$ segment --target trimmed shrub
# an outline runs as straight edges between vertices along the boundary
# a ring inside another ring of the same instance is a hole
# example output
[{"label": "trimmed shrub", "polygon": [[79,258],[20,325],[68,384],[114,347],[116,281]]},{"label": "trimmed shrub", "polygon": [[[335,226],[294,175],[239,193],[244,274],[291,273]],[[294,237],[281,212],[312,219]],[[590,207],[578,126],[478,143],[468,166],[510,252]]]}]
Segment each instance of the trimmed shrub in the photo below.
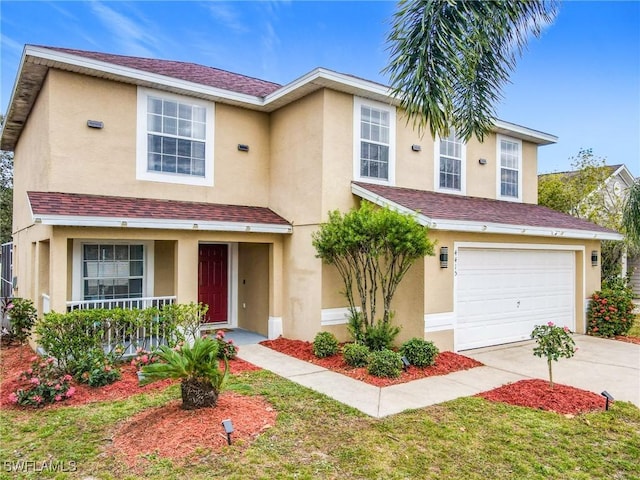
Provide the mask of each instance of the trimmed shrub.
[{"label": "trimmed shrub", "polygon": [[378,321],[379,322],[365,328],[364,337],[364,343],[373,351],[378,351],[391,348],[395,339],[400,331],[400,327],[392,325],[390,322]]},{"label": "trimmed shrub", "polygon": [[369,358],[368,373],[375,376],[382,377],[395,378],[401,375],[403,365],[400,354],[390,350],[386,349],[384,350],[374,351],[370,354]]},{"label": "trimmed shrub", "polygon": [[[173,316],[164,314],[165,309],[150,308],[142,310],[111,309],[75,310],[64,314],[52,312],[37,321],[35,331],[39,338],[39,343],[48,354],[56,359],[58,366],[66,372],[75,375],[79,368],[77,364],[91,351],[102,351],[109,338],[112,351],[107,353],[113,362],[119,360],[129,346],[147,348],[146,342],[153,338],[172,347],[184,339]],[[138,335],[143,332],[143,336]]]},{"label": "trimmed shrub", "polygon": [[419,338],[415,337],[402,344],[400,351],[401,356],[405,356],[413,366],[422,367],[430,366],[435,364],[435,360],[439,352],[438,348],[430,341],[426,341]]},{"label": "trimmed shrub", "polygon": [[349,343],[343,346],[343,354],[345,362],[349,365],[355,367],[362,367],[368,365],[368,360],[370,353],[370,349],[366,345],[357,343]]},{"label": "trimmed shrub", "polygon": [[333,333],[324,331],[326,332],[319,332],[315,337],[313,344],[313,352],[315,356],[319,358],[323,358],[335,355],[338,352],[339,344],[337,339]]},{"label": "trimmed shrub", "polygon": [[633,307],[633,293],[631,288],[625,279],[617,278],[603,283],[603,288],[592,295],[588,310],[588,328],[587,333],[591,335],[606,337],[611,337],[619,335],[625,335],[632,328],[634,320]]}]

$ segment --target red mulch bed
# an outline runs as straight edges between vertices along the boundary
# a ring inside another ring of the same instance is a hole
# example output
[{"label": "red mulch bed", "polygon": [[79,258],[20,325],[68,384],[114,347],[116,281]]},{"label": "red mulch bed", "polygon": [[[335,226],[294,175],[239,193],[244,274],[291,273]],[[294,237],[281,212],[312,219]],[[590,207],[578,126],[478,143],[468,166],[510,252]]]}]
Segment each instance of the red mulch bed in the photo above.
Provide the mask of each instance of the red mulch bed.
[{"label": "red mulch bed", "polygon": [[626,342],[627,343],[640,344],[640,337],[630,336],[615,336],[614,339],[620,341]]},{"label": "red mulch bed", "polygon": [[[93,387],[73,381],[72,384],[76,391],[72,397],[61,402],[48,405],[42,408],[57,408],[67,406],[80,405],[93,402],[124,399],[136,394],[161,390],[176,381],[170,380],[157,381],[143,387],[139,386],[135,367],[128,364],[124,364],[118,367],[121,373],[121,379],[109,385],[98,388]],[[0,389],[0,408],[23,408],[12,403],[8,397],[10,393],[24,387],[28,384],[19,378],[19,374],[30,367],[30,359],[35,355],[29,346],[10,346],[2,348],[0,359],[0,376],[1,380]],[[240,359],[236,359],[229,362],[231,374],[235,374],[244,371],[259,370],[259,368]]]},{"label": "red mulch bed", "polygon": [[604,410],[606,401],[602,396],[595,393],[564,385],[556,384],[551,388],[548,381],[539,379],[523,380],[502,386],[490,391],[480,393],[476,396],[492,401],[555,412],[567,415],[573,415],[591,411]]},{"label": "red mulch bed", "polygon": [[438,355],[434,366],[422,368],[410,366],[397,378],[387,378],[377,377],[369,374],[365,367],[357,368],[352,367],[344,362],[342,355],[336,355],[324,358],[317,358],[313,353],[312,343],[299,340],[293,340],[280,337],[274,340],[267,340],[259,343],[274,350],[317,365],[375,386],[382,387],[404,383],[415,380],[432,376],[443,375],[457,371],[464,370],[483,365],[480,362],[452,352],[442,352]]},{"label": "red mulch bed", "polygon": [[217,407],[194,410],[182,410],[180,401],[175,401],[158,408],[148,409],[128,419],[117,428],[114,434],[112,447],[115,454],[121,456],[124,462],[131,467],[143,467],[145,462],[145,455],[153,454],[179,461],[184,461],[198,449],[203,449],[203,454],[220,451],[227,446],[227,438],[221,425],[222,420],[232,419],[234,430],[231,436],[233,448],[246,447],[265,430],[275,424],[277,413],[261,396],[246,396],[227,391],[220,394]]}]

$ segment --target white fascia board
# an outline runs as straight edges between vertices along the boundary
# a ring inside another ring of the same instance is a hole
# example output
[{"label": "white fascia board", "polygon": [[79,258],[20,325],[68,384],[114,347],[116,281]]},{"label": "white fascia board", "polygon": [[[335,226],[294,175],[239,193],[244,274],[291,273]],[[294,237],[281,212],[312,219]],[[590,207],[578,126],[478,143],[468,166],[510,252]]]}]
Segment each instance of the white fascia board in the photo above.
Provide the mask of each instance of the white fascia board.
[{"label": "white fascia board", "polygon": [[377,205],[389,208],[400,213],[414,216],[419,223],[434,230],[455,231],[473,233],[479,232],[484,233],[536,236],[559,238],[588,239],[601,240],[623,240],[623,235],[613,232],[605,232],[570,229],[554,229],[550,227],[541,227],[525,225],[517,225],[441,219],[434,219],[375,194],[358,185],[352,184],[352,193]]},{"label": "white fascia board", "polygon": [[112,75],[129,78],[141,82],[146,85],[163,86],[197,94],[207,97],[215,97],[259,107],[264,105],[263,100],[259,97],[208,86],[171,77],[89,58],[39,47],[27,46],[24,54],[54,62],[58,62],[82,68],[101,71]]},{"label": "white fascia board", "polygon": [[358,185],[351,184],[352,193],[359,197],[379,206],[386,207],[399,213],[416,217],[416,218],[421,225],[430,226],[431,219],[409,208],[387,199],[370,191],[365,188]]},{"label": "white fascia board", "polygon": [[399,102],[392,95],[389,87],[373,82],[333,71],[323,68],[317,68],[300,77],[265,97],[265,106],[289,95],[307,84],[320,83],[324,85],[336,85],[345,86],[359,91],[389,98],[389,104],[398,104]]},{"label": "white fascia board", "polygon": [[508,122],[497,119],[494,122],[495,128],[499,131],[504,131],[509,134],[516,136],[516,138],[520,138],[526,140],[542,145],[546,145],[553,144],[558,142],[558,137],[554,135],[543,132]]},{"label": "white fascia board", "polygon": [[518,235],[551,237],[554,238],[562,238],[602,240],[621,240],[625,237],[618,233],[560,228],[544,227],[525,225],[518,225],[464,221],[432,219],[429,227],[435,230],[439,230],[488,233]]},{"label": "white fascia board", "polygon": [[34,215],[34,222],[40,224],[58,226],[102,227],[115,228],[134,228],[180,230],[238,232],[265,233],[288,234],[292,233],[292,226],[288,225],[253,223],[247,222],[223,222],[188,220],[142,219],[134,218],[101,217],[54,215]]}]

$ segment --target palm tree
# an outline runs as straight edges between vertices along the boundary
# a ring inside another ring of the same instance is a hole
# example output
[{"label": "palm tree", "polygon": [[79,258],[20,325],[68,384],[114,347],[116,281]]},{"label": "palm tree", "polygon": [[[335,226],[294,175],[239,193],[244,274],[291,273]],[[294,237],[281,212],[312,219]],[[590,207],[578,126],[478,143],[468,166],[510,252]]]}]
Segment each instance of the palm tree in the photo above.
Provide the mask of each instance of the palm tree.
[{"label": "palm tree", "polygon": [[629,242],[634,245],[640,248],[640,178],[637,178],[627,192],[627,198],[623,210],[622,224]]},{"label": "palm tree", "polygon": [[228,377],[228,360],[224,358],[225,366],[224,372],[219,370],[218,347],[218,341],[207,338],[197,338],[192,345],[185,345],[178,349],[173,349],[166,346],[161,346],[158,355],[160,362],[144,366],[141,371],[144,378],[139,382],[143,385],[156,381],[169,378],[181,380],[182,408],[189,410],[216,406],[218,397]]},{"label": "palm tree", "polygon": [[515,66],[517,56],[522,53],[530,34],[540,35],[543,27],[555,19],[557,0],[489,1],[433,0],[400,0],[388,39],[391,61],[384,71],[389,73],[393,92],[400,100],[402,106],[420,128],[429,126],[431,134],[445,136],[452,127],[466,141],[474,134],[480,140],[491,130],[495,117],[493,104],[501,98],[501,90]]}]

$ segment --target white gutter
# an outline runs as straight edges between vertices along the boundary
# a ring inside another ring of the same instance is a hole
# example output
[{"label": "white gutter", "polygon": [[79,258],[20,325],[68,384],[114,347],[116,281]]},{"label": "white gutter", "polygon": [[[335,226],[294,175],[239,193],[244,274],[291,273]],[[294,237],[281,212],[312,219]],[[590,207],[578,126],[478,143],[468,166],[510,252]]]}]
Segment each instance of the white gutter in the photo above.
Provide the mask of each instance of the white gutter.
[{"label": "white gutter", "polygon": [[243,222],[227,222],[192,220],[132,218],[112,217],[82,216],[58,215],[33,215],[33,221],[37,224],[60,226],[127,228],[160,229],[177,230],[215,231],[234,232],[292,234],[292,225]]},{"label": "white gutter", "polygon": [[429,217],[374,193],[358,185],[352,184],[352,193],[379,206],[386,207],[403,214],[414,216],[420,224],[435,230],[455,231],[473,233],[486,233],[520,235],[562,238],[604,240],[623,240],[623,234],[585,230],[567,229],[563,228],[559,229],[526,225],[516,225],[488,222],[466,221],[442,219],[436,219]]}]

